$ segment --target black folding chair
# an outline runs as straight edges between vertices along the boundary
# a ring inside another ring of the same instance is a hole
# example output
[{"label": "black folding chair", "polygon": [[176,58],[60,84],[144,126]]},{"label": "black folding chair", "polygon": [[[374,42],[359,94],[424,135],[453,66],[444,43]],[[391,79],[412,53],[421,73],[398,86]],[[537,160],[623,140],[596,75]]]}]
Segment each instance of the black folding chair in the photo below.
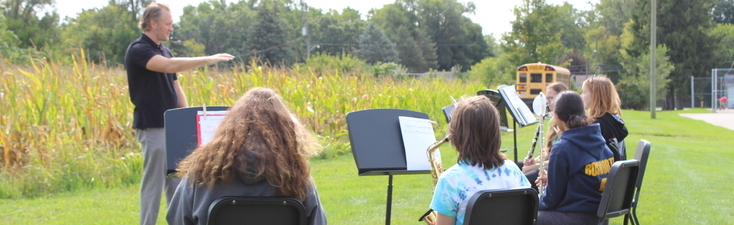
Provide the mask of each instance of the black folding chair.
[{"label": "black folding chair", "polygon": [[629,220],[633,224],[640,225],[639,221],[637,217],[636,211],[639,200],[639,197],[642,183],[645,172],[648,159],[651,147],[651,143],[643,139],[639,141],[635,154],[635,159],[639,161],[639,174],[636,182],[634,198],[631,207],[631,212],[627,215],[625,215],[625,220],[624,224],[626,225]]},{"label": "black folding chair", "polygon": [[630,210],[634,196],[635,187],[639,172],[639,161],[635,159],[619,161],[614,163],[608,176],[597,213],[597,215],[600,219],[600,224],[606,224],[608,219],[626,215],[630,212]]},{"label": "black folding chair", "polygon": [[299,200],[291,198],[274,198],[252,197],[224,197],[214,201],[210,206],[207,224],[210,225],[250,224],[257,225],[261,224],[282,225],[305,225],[307,222],[305,208]]},{"label": "black folding chair", "polygon": [[463,225],[493,224],[514,225],[533,225],[537,223],[538,205],[539,203],[538,194],[534,189],[527,187],[521,188],[489,190],[480,191],[474,194],[469,200],[466,210]]}]

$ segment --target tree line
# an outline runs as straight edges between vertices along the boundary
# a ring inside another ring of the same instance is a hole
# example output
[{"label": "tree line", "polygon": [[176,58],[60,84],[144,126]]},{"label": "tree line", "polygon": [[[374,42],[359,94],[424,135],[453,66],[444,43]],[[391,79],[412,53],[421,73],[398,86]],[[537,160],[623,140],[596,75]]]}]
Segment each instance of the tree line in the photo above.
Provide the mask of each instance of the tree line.
[{"label": "tree line", "polygon": [[[617,83],[625,108],[643,109],[648,106],[646,97],[649,92],[649,65],[650,0],[601,0],[589,11],[578,10],[568,3],[557,5],[548,4],[543,0],[525,0],[513,9],[512,31],[495,37],[482,34],[482,27],[465,16],[475,12],[476,6],[471,2],[461,3],[456,0],[399,0],[363,14],[349,7],[339,11],[314,8],[301,1],[287,0],[243,0],[227,3],[223,0],[212,0],[196,5],[186,6],[167,45],[177,56],[194,56],[226,52],[235,55],[241,64],[254,58],[277,66],[289,66],[306,61],[313,54],[337,57],[355,57],[369,64],[395,63],[408,72],[445,71],[463,71],[471,78],[480,79],[488,83],[513,83],[516,66],[532,62],[541,62],[564,66],[579,74],[605,74]],[[73,17],[60,18],[56,12],[47,10],[56,4],[53,0],[0,0],[0,55],[7,64],[23,64],[35,59],[68,64],[72,55],[84,54],[92,62],[113,66],[121,65],[128,43],[140,35],[137,25],[138,17],[151,0],[110,0],[105,7],[85,10]],[[658,1],[657,96],[665,102],[664,109],[682,108],[682,102],[690,101],[690,76],[707,77],[711,68],[730,67],[734,54],[734,0],[715,0],[681,1]]]}]

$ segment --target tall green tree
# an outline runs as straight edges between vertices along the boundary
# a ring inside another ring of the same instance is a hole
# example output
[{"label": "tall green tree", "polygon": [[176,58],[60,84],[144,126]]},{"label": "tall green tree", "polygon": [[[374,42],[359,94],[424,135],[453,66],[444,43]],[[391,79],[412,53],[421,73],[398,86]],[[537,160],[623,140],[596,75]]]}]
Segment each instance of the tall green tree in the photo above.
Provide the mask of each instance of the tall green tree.
[{"label": "tall green tree", "polygon": [[716,63],[715,67],[720,68],[726,68],[731,67],[734,61],[734,24],[724,23],[720,23],[715,26],[711,33],[715,38],[719,40],[716,51],[715,50]]},{"label": "tall green tree", "polygon": [[480,80],[488,86],[494,88],[501,84],[510,84],[515,82],[515,76],[517,67],[516,63],[510,61],[510,54],[502,54],[497,57],[488,57],[477,63],[472,66],[469,72],[469,77],[476,80]]},{"label": "tall green tree", "polygon": [[407,67],[410,72],[424,72],[437,67],[437,60],[435,45],[425,34],[423,29],[418,26],[420,21],[414,7],[410,7],[410,5],[401,1],[383,6],[383,8],[375,10],[371,12],[370,21],[380,28],[392,42],[396,44],[396,49],[399,53],[400,62]]},{"label": "tall green tree", "polygon": [[5,17],[7,29],[13,32],[20,40],[19,48],[31,48],[42,49],[48,45],[52,45],[59,42],[59,16],[55,11],[47,12],[40,18],[37,15],[41,10],[54,4],[54,0],[4,0],[0,2],[0,7],[4,8],[3,13]]},{"label": "tall green tree", "polygon": [[612,35],[617,36],[621,35],[624,29],[626,23],[630,20],[632,12],[633,12],[636,4],[636,0],[600,0],[598,4],[595,6],[595,10],[598,15],[600,26],[604,26],[606,29],[606,35]]},{"label": "tall green tree", "polygon": [[[645,53],[636,60],[630,65],[625,66],[635,71],[639,71],[639,73],[624,73],[622,77],[616,86],[622,101],[622,107],[627,109],[648,110],[649,108],[650,78],[649,67],[650,57],[649,53]],[[669,75],[674,69],[673,65],[666,54],[669,51],[665,45],[659,45],[656,51],[656,80],[655,91],[657,99],[654,100],[663,100],[667,91],[666,87],[670,80]]]},{"label": "tall green tree", "polygon": [[[663,109],[669,110],[682,107],[690,95],[690,76],[707,76],[711,68],[715,65],[714,54],[718,41],[710,33],[713,26],[711,11],[717,0],[703,0],[697,1],[675,0],[673,1],[659,1],[657,24],[658,26],[657,43],[666,45],[669,50],[667,54],[675,68],[670,75],[670,81],[667,86],[666,100]],[[631,17],[630,31],[632,40],[623,48],[629,59],[637,59],[649,50],[650,18],[650,6],[649,1],[638,1]]]},{"label": "tall green tree", "polygon": [[[436,51],[438,66],[438,70],[449,70],[457,65],[466,70],[489,55],[487,44],[482,34],[481,27],[464,16],[465,13],[474,13],[475,7],[473,3],[469,2],[464,5],[454,0],[405,0],[406,4],[415,8],[420,19],[420,27],[436,46]],[[413,2],[417,2],[417,4],[410,4]]]},{"label": "tall green tree", "polygon": [[358,42],[358,49],[355,54],[361,59],[370,64],[374,64],[380,62],[386,63],[389,62],[399,62],[398,52],[395,49],[395,44],[390,41],[377,26],[372,23],[370,23],[365,29],[359,37]]},{"label": "tall green tree", "polygon": [[488,45],[489,57],[497,57],[502,54],[504,53],[500,46],[500,44],[496,38],[491,35],[485,35],[485,41],[486,41]]},{"label": "tall green tree", "polygon": [[571,51],[563,45],[561,29],[561,24],[553,21],[559,21],[562,16],[559,12],[558,7],[546,4],[544,0],[524,0],[524,4],[518,6],[513,10],[516,18],[512,23],[512,32],[503,37],[504,45],[503,43],[504,52],[512,55],[512,61],[519,65],[525,63],[540,62],[559,65],[566,63],[565,54]]},{"label": "tall green tree", "polygon": [[[241,1],[227,5],[224,1],[210,1],[201,3],[196,6],[188,6],[184,7],[184,12],[177,24],[179,28],[175,30],[172,36],[173,40],[190,43],[192,45],[203,45],[206,54],[214,54],[226,52],[235,55],[237,59],[245,60],[248,56],[244,55],[248,29],[258,20],[257,12],[251,8],[247,2]],[[193,52],[186,52],[187,55]]]},{"label": "tall green tree", "polygon": [[289,66],[294,63],[292,51],[284,25],[274,10],[264,6],[258,7],[258,22],[251,26],[247,33],[248,36],[245,49],[245,53],[258,58],[261,62],[265,62],[274,65],[282,65]]},{"label": "tall green tree", "polygon": [[714,7],[712,13],[714,22],[719,23],[721,23],[734,24],[734,0],[718,0],[718,1]]},{"label": "tall green tree", "polygon": [[108,5],[100,9],[94,9],[84,10],[74,18],[69,18],[63,28],[62,36],[67,48],[74,49],[71,54],[78,53],[78,47],[83,48],[89,56],[92,61],[99,63],[108,63],[111,65],[122,64],[124,61],[124,55],[130,42],[137,38],[142,33],[137,26],[138,22],[137,19],[133,20],[132,12],[128,11],[127,5],[123,3],[118,4],[111,0]]},{"label": "tall green tree", "polygon": [[155,1],[151,0],[112,0],[109,2],[113,2],[118,5],[125,6],[127,7],[127,10],[131,12],[130,17],[131,15],[130,19],[134,21],[138,19],[142,14],[144,11],[144,9],[151,3]]},{"label": "tall green tree", "polygon": [[621,73],[626,69],[622,66],[621,41],[621,36],[630,19],[632,13],[636,4],[635,0],[602,0],[596,4],[594,10],[586,14],[587,27],[584,27],[586,46],[583,52],[588,65],[583,66],[589,70],[588,73],[597,73],[604,74],[616,83],[621,79]]},{"label": "tall green tree", "polygon": [[344,8],[341,13],[332,9],[326,13],[315,18],[311,24],[309,31],[311,36],[311,44],[320,46],[314,52],[320,52],[335,56],[343,54],[351,54],[357,45],[358,36],[366,26],[366,22],[361,20],[359,12],[350,8]]},{"label": "tall green tree", "polygon": [[604,74],[615,82],[619,80],[619,72],[618,74],[619,67],[611,65],[620,65],[620,60],[621,56],[619,50],[621,47],[619,36],[611,35],[607,35],[607,28],[603,26],[599,26],[595,28],[589,28],[584,35],[586,41],[586,45],[584,53],[589,65],[589,73],[600,74]]}]

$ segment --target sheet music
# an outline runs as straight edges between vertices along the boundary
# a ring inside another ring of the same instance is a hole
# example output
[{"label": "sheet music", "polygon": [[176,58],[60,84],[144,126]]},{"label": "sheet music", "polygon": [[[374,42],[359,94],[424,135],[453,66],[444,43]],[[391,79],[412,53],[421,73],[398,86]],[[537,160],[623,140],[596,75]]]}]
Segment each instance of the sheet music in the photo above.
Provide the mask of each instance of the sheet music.
[{"label": "sheet music", "polygon": [[511,110],[513,115],[523,127],[537,122],[537,118],[522,100],[517,93],[514,85],[503,85],[498,88],[505,98],[507,103],[507,107]]},{"label": "sheet music", "polygon": [[196,116],[197,124],[197,142],[199,147],[209,142],[213,137],[218,127],[222,120],[226,115],[228,111],[198,111]]},{"label": "sheet music", "polygon": [[[432,144],[436,142],[433,127],[430,121],[431,120],[418,118],[399,116],[399,120],[405,152],[407,166],[407,170],[431,170],[431,164],[428,160],[427,150]],[[440,152],[436,151],[435,154],[436,159],[440,162],[441,157]]]}]

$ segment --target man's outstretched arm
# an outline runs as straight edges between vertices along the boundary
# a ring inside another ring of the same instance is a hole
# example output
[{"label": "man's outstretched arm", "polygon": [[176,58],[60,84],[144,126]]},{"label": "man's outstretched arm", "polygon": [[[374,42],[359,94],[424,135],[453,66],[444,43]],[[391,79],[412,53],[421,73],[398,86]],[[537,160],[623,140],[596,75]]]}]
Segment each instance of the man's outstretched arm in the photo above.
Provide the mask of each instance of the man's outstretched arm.
[{"label": "man's outstretched arm", "polygon": [[231,61],[235,57],[231,55],[226,53],[215,54],[215,55],[200,57],[179,57],[167,58],[160,55],[153,56],[146,64],[146,69],[153,71],[167,73],[175,73],[188,70],[205,65],[209,65],[224,61]]}]

